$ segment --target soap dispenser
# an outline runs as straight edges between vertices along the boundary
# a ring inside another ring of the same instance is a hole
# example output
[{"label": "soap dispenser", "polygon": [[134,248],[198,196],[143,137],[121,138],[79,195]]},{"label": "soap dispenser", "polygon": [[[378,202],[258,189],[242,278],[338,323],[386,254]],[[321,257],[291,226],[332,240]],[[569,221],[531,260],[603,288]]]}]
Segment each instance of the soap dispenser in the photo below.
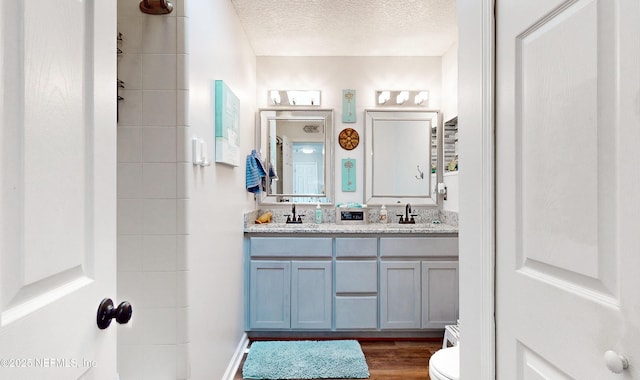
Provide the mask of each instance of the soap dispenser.
[{"label": "soap dispenser", "polygon": [[388,220],[387,215],[387,211],[385,206],[384,203],[381,207],[379,217],[379,222],[385,224],[383,223],[387,223]]},{"label": "soap dispenser", "polygon": [[316,224],[321,224],[322,222],[323,215],[322,210],[319,204],[320,203],[318,203],[315,210],[315,220]]}]

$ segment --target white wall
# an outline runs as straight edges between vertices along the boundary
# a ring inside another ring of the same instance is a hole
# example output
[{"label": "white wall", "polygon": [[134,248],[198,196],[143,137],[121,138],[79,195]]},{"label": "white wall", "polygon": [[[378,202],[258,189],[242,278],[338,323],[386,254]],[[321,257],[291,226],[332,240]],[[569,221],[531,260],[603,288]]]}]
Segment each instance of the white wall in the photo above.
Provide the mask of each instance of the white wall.
[{"label": "white wall", "polygon": [[443,210],[446,211],[458,212],[459,208],[459,180],[458,182],[459,174],[458,170],[453,172],[445,172],[444,174],[443,181],[447,189],[447,200],[443,201]]},{"label": "white wall", "polygon": [[495,207],[494,203],[493,96],[493,18],[494,0],[457,0],[459,34],[459,81],[458,90],[460,175],[459,227],[460,313],[461,336],[464,341],[460,350],[460,379],[494,379],[495,340],[494,329],[494,219]]},{"label": "white wall", "polygon": [[443,119],[445,122],[458,115],[458,44],[456,41],[445,53],[442,57],[442,105]]},{"label": "white wall", "polygon": [[255,97],[255,57],[235,14],[231,2],[227,0],[190,1],[187,11],[190,60],[188,67],[190,89],[188,136],[204,137],[209,147],[208,157],[213,158],[214,114],[213,81],[218,79],[224,81],[240,100],[241,108],[240,118],[241,164],[235,168],[216,163],[204,168],[191,168],[187,183],[190,188],[193,203],[188,215],[190,234],[188,263],[191,270],[188,284],[189,312],[189,331],[191,359],[191,375],[193,379],[221,379],[244,331],[243,316],[243,213],[254,208],[253,195],[245,190],[245,157],[253,149],[256,104]]},{"label": "white wall", "polygon": [[[375,108],[375,91],[384,89],[395,90],[405,89],[409,90],[426,89],[430,91],[429,109],[439,110],[442,106],[442,76],[441,57],[257,57],[257,78],[256,95],[259,108],[267,107],[268,89],[318,89],[322,91],[321,108],[334,108],[335,122],[334,138],[335,144],[335,199],[337,203],[350,202],[363,202],[364,142],[364,110]],[[340,180],[340,163],[343,158],[356,158],[356,179],[357,187],[355,192],[342,192]],[[356,89],[356,123],[342,123],[342,89]],[[348,127],[354,128],[360,134],[360,144],[356,149],[349,151],[344,150],[337,144],[337,136],[341,130]]]},{"label": "white wall", "polygon": [[[458,115],[458,44],[456,41],[442,57],[442,105],[443,119],[445,122]],[[446,211],[458,212],[459,206],[458,197],[459,199],[458,188],[458,173],[445,174],[444,181],[447,191],[447,200],[443,201],[442,209]],[[445,166],[449,163],[445,162]]]},{"label": "white wall", "polygon": [[189,168],[180,145],[181,137],[184,132],[187,88],[184,79],[185,39],[184,28],[185,16],[183,0],[173,1],[176,7],[173,13],[165,16],[145,15],[139,11],[139,0],[118,0],[118,31],[123,34],[123,40],[117,43],[124,53],[118,56],[118,78],[125,82],[125,88],[118,91],[124,100],[119,101],[118,146],[118,301],[129,300],[133,307],[133,317],[130,324],[118,327],[118,370],[122,379],[183,379],[188,377],[186,318],[188,310],[185,289],[188,272],[186,245],[189,237],[185,220],[189,196],[181,185],[185,170]]}]

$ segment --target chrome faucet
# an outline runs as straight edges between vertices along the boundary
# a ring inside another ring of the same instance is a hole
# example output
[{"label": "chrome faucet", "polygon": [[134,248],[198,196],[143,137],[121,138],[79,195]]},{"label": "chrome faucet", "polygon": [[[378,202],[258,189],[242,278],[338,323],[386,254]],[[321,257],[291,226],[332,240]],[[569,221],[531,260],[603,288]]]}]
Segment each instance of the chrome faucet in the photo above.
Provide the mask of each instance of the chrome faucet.
[{"label": "chrome faucet", "polygon": [[402,224],[415,224],[415,216],[417,216],[417,214],[412,214],[412,211],[411,206],[408,202],[405,207],[405,215],[400,214],[396,215],[399,216],[399,223]]}]

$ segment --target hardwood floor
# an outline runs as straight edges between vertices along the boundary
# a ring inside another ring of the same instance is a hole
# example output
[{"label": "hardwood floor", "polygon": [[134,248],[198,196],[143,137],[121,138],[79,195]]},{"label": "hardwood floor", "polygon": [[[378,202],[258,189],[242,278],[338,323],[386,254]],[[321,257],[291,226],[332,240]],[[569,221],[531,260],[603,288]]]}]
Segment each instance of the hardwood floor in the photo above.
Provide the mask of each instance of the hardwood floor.
[{"label": "hardwood floor", "polygon": [[[432,341],[390,340],[361,340],[360,343],[368,365],[370,374],[370,380],[429,380],[428,363],[430,356],[442,347],[442,340]],[[244,357],[239,369],[233,380],[242,380],[242,366],[244,363]]]}]

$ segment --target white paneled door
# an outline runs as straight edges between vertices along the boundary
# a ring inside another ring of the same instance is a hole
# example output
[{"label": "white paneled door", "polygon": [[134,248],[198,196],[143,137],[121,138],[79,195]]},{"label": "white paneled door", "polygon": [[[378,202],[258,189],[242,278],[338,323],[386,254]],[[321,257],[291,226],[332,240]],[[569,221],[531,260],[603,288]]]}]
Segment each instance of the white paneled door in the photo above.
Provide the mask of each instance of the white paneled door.
[{"label": "white paneled door", "polygon": [[104,297],[116,298],[115,274],[116,248],[116,130],[116,5],[114,1],[92,0],[3,0],[0,5],[0,75],[1,101],[0,162],[2,194],[0,208],[0,379],[115,379],[116,329],[99,330],[96,321],[98,305]]},{"label": "white paneled door", "polygon": [[[497,379],[640,379],[640,3],[636,0],[510,0],[496,2],[497,37],[496,212],[496,273]],[[630,365],[625,369],[623,357]]]}]

